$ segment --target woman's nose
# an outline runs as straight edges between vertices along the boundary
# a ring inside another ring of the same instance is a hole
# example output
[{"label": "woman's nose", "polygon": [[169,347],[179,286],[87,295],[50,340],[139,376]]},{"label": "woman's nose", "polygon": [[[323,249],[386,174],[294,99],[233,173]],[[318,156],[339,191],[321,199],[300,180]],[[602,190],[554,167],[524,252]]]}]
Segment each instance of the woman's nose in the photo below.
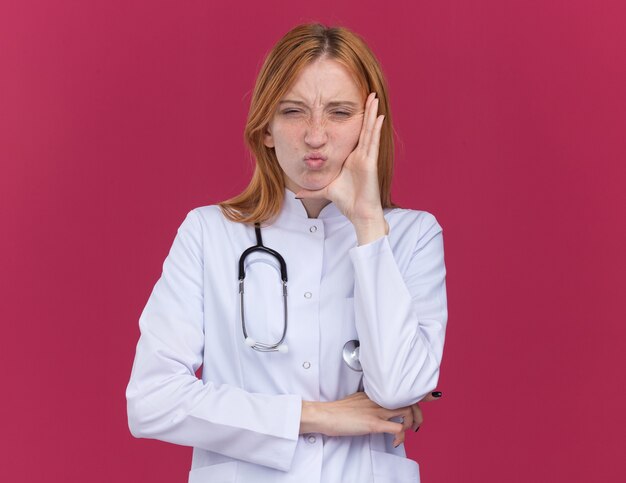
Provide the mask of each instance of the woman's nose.
[{"label": "woman's nose", "polygon": [[305,135],[305,143],[313,147],[318,147],[326,143],[327,139],[327,135],[326,128],[324,120],[317,116],[316,116],[308,123]]}]

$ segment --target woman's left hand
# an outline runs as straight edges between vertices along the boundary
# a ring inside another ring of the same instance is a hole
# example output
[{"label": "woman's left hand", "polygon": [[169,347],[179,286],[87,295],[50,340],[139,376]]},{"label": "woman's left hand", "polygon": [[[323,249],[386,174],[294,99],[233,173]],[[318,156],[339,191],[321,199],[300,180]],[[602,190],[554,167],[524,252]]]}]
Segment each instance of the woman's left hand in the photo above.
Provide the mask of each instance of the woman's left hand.
[{"label": "woman's left hand", "polygon": [[424,420],[422,411],[419,405],[420,402],[430,401],[434,401],[440,398],[432,396],[433,393],[430,393],[418,402],[410,406],[412,411],[412,416],[403,418],[403,431],[397,433],[392,443],[394,447],[396,447],[405,442],[405,431],[411,428],[415,433],[419,428]]},{"label": "woman's left hand", "polygon": [[379,101],[376,97],[375,93],[371,93],[366,100],[365,110],[358,143],[356,147],[346,159],[338,176],[324,188],[316,191],[302,190],[295,195],[299,198],[320,199],[327,199],[333,202],[342,213],[352,222],[356,229],[365,232],[375,227],[380,228],[381,224],[386,233],[387,226],[383,216],[383,209],[381,204],[378,174],[378,159],[380,136],[384,115],[377,116]]}]

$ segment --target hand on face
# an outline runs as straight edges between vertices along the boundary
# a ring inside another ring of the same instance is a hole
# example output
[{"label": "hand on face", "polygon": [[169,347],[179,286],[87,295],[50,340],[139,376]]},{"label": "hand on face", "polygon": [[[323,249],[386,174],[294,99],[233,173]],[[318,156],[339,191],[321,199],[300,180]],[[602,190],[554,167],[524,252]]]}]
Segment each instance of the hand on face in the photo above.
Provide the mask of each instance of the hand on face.
[{"label": "hand on face", "polygon": [[375,93],[371,93],[366,100],[364,116],[359,138],[357,145],[346,159],[338,176],[324,188],[315,191],[301,190],[295,195],[299,198],[318,199],[326,199],[332,201],[337,207],[352,223],[365,222],[381,217],[383,212],[380,197],[380,192],[378,178],[378,157],[381,127],[384,119],[384,115],[377,116],[379,100],[375,97]]}]

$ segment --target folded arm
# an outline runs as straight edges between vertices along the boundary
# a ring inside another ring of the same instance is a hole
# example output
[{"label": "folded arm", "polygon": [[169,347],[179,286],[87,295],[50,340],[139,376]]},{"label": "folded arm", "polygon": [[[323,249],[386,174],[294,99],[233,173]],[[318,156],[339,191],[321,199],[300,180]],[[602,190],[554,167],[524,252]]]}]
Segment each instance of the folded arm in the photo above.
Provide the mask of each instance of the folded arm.
[{"label": "folded arm", "polygon": [[427,212],[421,212],[415,221],[419,226],[408,265],[402,273],[394,257],[388,234],[367,244],[351,248],[350,253],[355,273],[355,322],[360,341],[360,359],[364,374],[363,379],[364,391],[376,403],[388,409],[394,409],[414,404],[437,386],[442,355],[447,317],[447,303],[442,229],[433,215]]},{"label": "folded arm", "polygon": [[179,228],[169,254],[163,265],[163,271],[152,292],[139,320],[141,334],[138,342],[130,380],[126,390],[128,422],[131,433],[136,437],[156,439],[172,443],[200,448],[238,459],[285,471],[289,470],[297,446],[302,404],[302,398],[297,395],[274,395],[251,393],[235,386],[201,381],[195,375],[203,360],[204,338],[202,228],[193,209]]}]

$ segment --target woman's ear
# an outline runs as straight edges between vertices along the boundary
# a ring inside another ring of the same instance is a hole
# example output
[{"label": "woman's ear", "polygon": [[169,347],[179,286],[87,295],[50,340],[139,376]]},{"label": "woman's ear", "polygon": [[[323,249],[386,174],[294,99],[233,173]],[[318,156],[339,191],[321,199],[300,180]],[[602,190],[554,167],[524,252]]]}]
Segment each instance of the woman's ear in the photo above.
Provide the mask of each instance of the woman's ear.
[{"label": "woman's ear", "polygon": [[270,131],[269,126],[267,126],[265,130],[264,138],[263,142],[266,147],[270,148],[274,148],[274,142],[273,137]]}]

